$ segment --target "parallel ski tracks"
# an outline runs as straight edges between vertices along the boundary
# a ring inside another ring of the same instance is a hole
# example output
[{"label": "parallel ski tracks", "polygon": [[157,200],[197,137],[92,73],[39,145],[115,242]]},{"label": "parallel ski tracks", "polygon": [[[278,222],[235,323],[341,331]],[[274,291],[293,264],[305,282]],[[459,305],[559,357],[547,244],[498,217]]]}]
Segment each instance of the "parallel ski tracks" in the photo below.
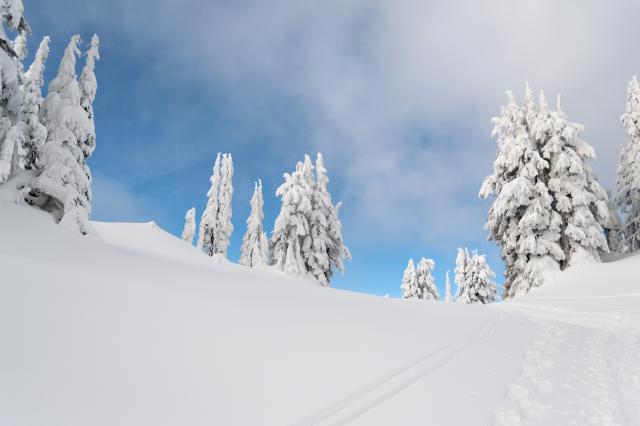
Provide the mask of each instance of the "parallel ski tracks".
[{"label": "parallel ski tracks", "polygon": [[417,359],[396,370],[382,376],[318,411],[295,422],[290,426],[323,425],[341,425],[349,423],[381,404],[397,395],[418,381],[444,366],[469,347],[485,339],[496,326],[499,313],[494,311],[491,317],[479,328],[466,337],[452,342]]}]

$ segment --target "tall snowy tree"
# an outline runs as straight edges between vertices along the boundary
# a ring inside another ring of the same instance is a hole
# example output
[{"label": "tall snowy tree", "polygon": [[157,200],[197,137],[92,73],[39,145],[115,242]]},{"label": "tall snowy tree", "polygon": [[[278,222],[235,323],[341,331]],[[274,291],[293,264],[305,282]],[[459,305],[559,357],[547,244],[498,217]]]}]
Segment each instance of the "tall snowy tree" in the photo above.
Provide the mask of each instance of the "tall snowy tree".
[{"label": "tall snowy tree", "polygon": [[626,147],[622,148],[620,163],[618,170],[618,184],[617,203],[624,217],[623,232],[627,251],[635,251],[640,249],[640,85],[635,75],[628,85],[626,112],[622,115],[621,120],[627,131],[628,142]]},{"label": "tall snowy tree", "polygon": [[416,270],[416,276],[417,284],[420,290],[420,298],[428,300],[439,300],[439,295],[434,281],[433,270],[435,267],[435,262],[431,259],[422,258]]},{"label": "tall snowy tree", "polygon": [[219,205],[217,223],[217,234],[215,242],[215,252],[221,254],[225,259],[227,256],[227,252],[230,245],[233,230],[232,217],[232,206],[233,188],[232,181],[234,170],[232,158],[231,154],[227,154],[222,156],[221,170],[221,182],[219,196]]},{"label": "tall snowy tree", "polygon": [[45,36],[39,46],[36,52],[35,58],[25,75],[23,87],[23,99],[21,113],[26,124],[24,131],[25,135],[25,161],[24,168],[27,170],[32,170],[36,168],[38,154],[42,149],[47,137],[47,130],[45,125],[40,121],[40,114],[43,101],[42,92],[42,88],[44,84],[44,73],[45,63],[48,57],[50,38]]},{"label": "tall snowy tree", "polygon": [[309,180],[310,161],[307,156],[304,163],[299,162],[294,173],[284,173],[285,182],[277,189],[276,195],[281,198],[281,210],[275,222],[271,240],[272,263],[282,270],[293,275],[305,275],[308,271],[302,253],[311,247],[311,240],[307,238],[310,231],[309,219],[311,215],[313,191],[313,182]]},{"label": "tall snowy tree", "polygon": [[231,222],[232,212],[231,205],[233,193],[232,179],[234,171],[231,154],[218,154],[214,166],[211,180],[211,187],[207,194],[208,200],[207,205],[201,217],[197,247],[202,250],[210,256],[219,255],[226,258],[233,226]]},{"label": "tall snowy tree", "polygon": [[404,272],[402,282],[400,287],[402,292],[401,296],[403,299],[416,298],[421,298],[422,294],[418,282],[417,275],[413,259],[409,259],[407,267]]},{"label": "tall snowy tree", "polygon": [[182,234],[182,239],[190,245],[192,245],[195,233],[196,226],[195,221],[196,211],[195,207],[190,208],[185,215],[185,223]]},{"label": "tall snowy tree", "polygon": [[38,158],[36,168],[41,171],[34,184],[33,191],[38,196],[31,201],[54,214],[63,225],[75,228],[85,235],[93,231],[88,221],[91,209],[90,200],[91,193],[90,188],[91,178],[85,161],[88,156],[84,149],[84,142],[92,128],[89,117],[80,104],[80,91],[75,71],[76,56],[80,54],[78,47],[81,38],[75,34],[66,48],[56,76],[50,83],[47,96],[43,104],[42,117],[47,129],[47,139]]},{"label": "tall snowy tree", "polygon": [[547,138],[544,125],[548,111],[544,106],[537,112],[530,89],[527,85],[524,108],[518,106],[512,93],[507,91],[508,103],[501,108],[501,115],[492,119],[494,125],[493,136],[497,138],[498,150],[493,173],[485,179],[480,192],[481,198],[496,197],[489,212],[486,227],[490,232],[490,236],[501,248],[501,254],[505,264],[504,299],[526,293],[532,287],[543,284],[543,270],[559,268],[559,263],[565,259],[565,255],[559,243],[562,219],[552,206],[553,199],[547,186],[547,172],[549,164],[539,153],[539,144]]},{"label": "tall snowy tree", "polygon": [[259,179],[254,186],[254,192],[250,202],[251,208],[251,213],[247,220],[247,229],[243,239],[241,253],[240,264],[251,267],[267,264],[268,248],[268,241],[263,226],[264,215],[263,210],[264,205],[262,187],[262,183]]},{"label": "tall snowy tree", "polygon": [[[341,203],[334,206],[328,188],[329,179],[327,175],[322,154],[318,153],[316,161],[316,178],[312,193],[312,207],[309,218],[310,232],[307,238],[309,242],[309,249],[303,251],[308,270],[320,284],[328,286],[335,268],[342,272],[344,271],[344,260],[351,260],[350,250],[344,245],[342,234],[342,226],[338,216]],[[311,170],[309,157],[305,156],[306,167],[304,167],[306,180],[310,179],[308,174]]]},{"label": "tall snowy tree", "polygon": [[453,300],[451,289],[450,274],[450,270],[446,270],[445,281],[445,297],[444,301],[447,302],[452,302]]},{"label": "tall snowy tree", "polygon": [[551,113],[551,118],[548,122],[549,137],[541,149],[542,155],[550,163],[548,187],[554,201],[553,206],[562,219],[560,244],[565,254],[566,261],[562,263],[562,267],[587,261],[599,260],[598,251],[609,252],[603,228],[610,225],[607,193],[599,184],[595,175],[586,161],[595,158],[595,150],[580,138],[583,126],[568,121],[563,111],[558,96],[557,109]]},{"label": "tall snowy tree", "polygon": [[463,285],[459,284],[457,298],[457,302],[466,304],[477,303],[481,303],[486,304],[495,301],[496,285],[493,279],[496,276],[487,263],[484,255],[479,255],[475,250],[470,258],[465,250],[464,259],[464,268],[465,272],[464,276]]},{"label": "tall snowy tree", "polygon": [[214,242],[217,217],[218,217],[220,184],[221,153],[218,153],[214,164],[212,176],[210,177],[211,186],[207,194],[207,204],[203,212],[200,220],[197,244],[197,248],[205,252],[211,257],[214,253]]},{"label": "tall snowy tree", "polygon": [[93,104],[96,97],[97,89],[97,80],[95,74],[96,61],[100,59],[99,52],[99,37],[94,34],[91,39],[90,46],[86,53],[86,61],[80,76],[79,82],[80,94],[80,104],[87,114],[88,120],[88,128],[84,140],[81,141],[81,147],[86,158],[90,156],[95,149],[96,138],[95,131]]},{"label": "tall snowy tree", "polygon": [[17,125],[19,117],[22,96],[20,91],[21,67],[19,56],[14,49],[13,43],[7,35],[6,30],[17,31],[24,21],[22,16],[24,9],[21,0],[0,0],[0,89],[0,183],[5,182],[11,174],[17,171],[19,159],[25,155],[23,147],[23,133]]}]

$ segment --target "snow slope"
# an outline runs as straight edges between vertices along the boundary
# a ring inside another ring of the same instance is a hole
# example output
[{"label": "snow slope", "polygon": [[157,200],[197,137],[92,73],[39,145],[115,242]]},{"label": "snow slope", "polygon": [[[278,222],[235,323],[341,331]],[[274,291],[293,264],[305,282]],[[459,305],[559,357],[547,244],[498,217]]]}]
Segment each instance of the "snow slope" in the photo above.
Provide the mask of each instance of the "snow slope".
[{"label": "snow slope", "polygon": [[320,287],[270,270],[253,270],[223,261],[214,261],[152,224],[94,224],[101,238],[83,237],[54,224],[46,213],[0,202],[0,382],[0,425],[182,425],[435,424],[439,425],[528,424],[638,424],[639,391],[640,256],[559,274],[557,282],[513,303],[482,306],[388,299]]}]

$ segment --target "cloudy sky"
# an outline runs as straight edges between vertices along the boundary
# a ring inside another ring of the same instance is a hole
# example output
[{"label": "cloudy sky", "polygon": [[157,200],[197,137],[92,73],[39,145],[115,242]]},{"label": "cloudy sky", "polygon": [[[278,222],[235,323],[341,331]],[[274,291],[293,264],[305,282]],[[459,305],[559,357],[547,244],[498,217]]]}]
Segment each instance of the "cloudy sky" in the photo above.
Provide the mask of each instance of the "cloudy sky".
[{"label": "cloudy sky", "polygon": [[483,177],[490,173],[495,150],[489,121],[503,103],[505,90],[513,89],[520,98],[526,81],[550,98],[562,92],[564,109],[572,120],[587,126],[583,137],[595,147],[599,158],[592,164],[606,187],[614,186],[618,146],[626,141],[618,118],[624,109],[627,81],[640,70],[637,42],[640,38],[639,1],[441,1],[327,0],[314,2],[294,0],[25,0],[25,13],[34,31],[31,52],[44,34],[53,36],[48,75],[54,73],[69,36],[79,32],[87,42],[94,31],[101,36],[101,60],[97,69],[99,92],[95,107],[99,146],[90,161],[94,176],[94,219],[113,221],[154,221],[177,235],[182,229],[184,212],[193,205],[202,212],[215,153],[232,152],[235,164],[234,239],[230,257],[237,259],[254,179],[262,178],[265,186],[266,230],[271,230],[280,204],[274,193],[285,171],[290,171],[305,153],[324,152],[334,199],[344,201],[342,213],[345,237],[354,257],[345,275],[336,279],[335,286],[358,291],[396,295],[407,258],[434,257],[438,283],[442,288],[445,269],[453,269],[456,247],[467,246],[487,253],[494,270],[503,271],[494,244],[486,242],[483,227],[489,203],[476,198]]}]

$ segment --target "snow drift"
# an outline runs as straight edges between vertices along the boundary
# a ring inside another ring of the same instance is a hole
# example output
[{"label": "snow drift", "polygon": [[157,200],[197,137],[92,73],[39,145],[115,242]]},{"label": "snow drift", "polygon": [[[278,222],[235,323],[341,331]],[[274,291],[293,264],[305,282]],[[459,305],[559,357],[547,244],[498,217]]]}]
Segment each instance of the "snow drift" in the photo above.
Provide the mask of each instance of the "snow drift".
[{"label": "snow drift", "polygon": [[[467,305],[418,300],[394,300],[326,288],[267,269],[252,269],[210,258],[152,224],[119,224],[93,223],[98,236],[83,236],[60,227],[44,212],[0,202],[0,340],[0,425],[149,425],[426,424],[563,424],[583,420],[631,425],[640,414],[638,326],[640,295],[638,287],[639,256],[559,273],[555,282],[509,304]],[[585,368],[576,376],[571,365]]]}]

